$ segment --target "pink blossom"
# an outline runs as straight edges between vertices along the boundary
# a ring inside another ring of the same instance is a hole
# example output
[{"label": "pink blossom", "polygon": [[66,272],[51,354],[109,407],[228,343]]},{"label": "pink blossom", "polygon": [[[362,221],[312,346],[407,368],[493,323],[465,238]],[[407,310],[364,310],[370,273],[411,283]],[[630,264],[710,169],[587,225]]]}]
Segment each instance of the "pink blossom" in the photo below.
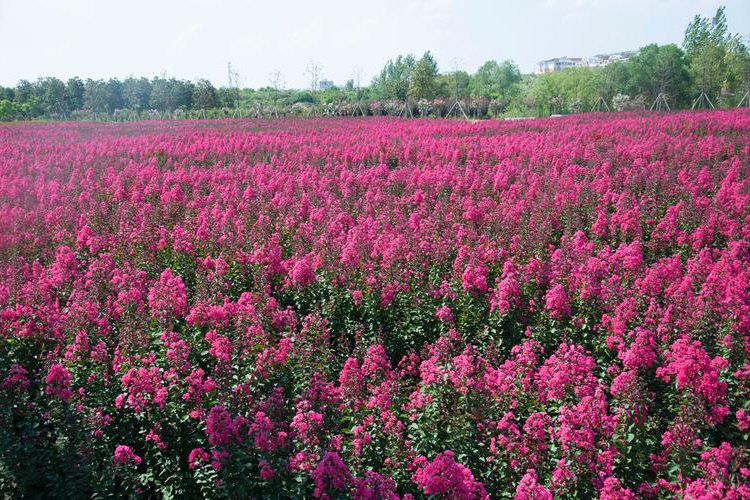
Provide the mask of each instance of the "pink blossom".
[{"label": "pink blossom", "polygon": [[561,284],[557,284],[546,292],[545,307],[551,317],[558,320],[562,320],[570,315],[570,303],[565,291],[565,289]]},{"label": "pink blossom", "polygon": [[57,398],[63,401],[68,401],[72,394],[70,388],[71,376],[67,369],[58,363],[53,363],[50,368],[46,378],[46,394]]},{"label": "pink blossom", "polygon": [[142,461],[141,457],[135,454],[132,449],[128,446],[124,445],[118,445],[114,452],[114,462],[119,464],[128,465],[140,465]]},{"label": "pink blossom", "polygon": [[447,450],[443,453],[439,453],[434,460],[415,474],[416,481],[426,495],[444,495],[457,498],[488,498],[481,482],[476,482],[470,470],[454,460],[454,452]]},{"label": "pink blossom", "polygon": [[516,488],[515,500],[537,500],[535,499],[550,500],[553,498],[551,493],[540,484],[539,484],[535,470],[529,469]]},{"label": "pink blossom", "polygon": [[208,463],[210,459],[210,455],[201,448],[194,448],[190,453],[188,459],[189,468],[193,469],[203,464]]},{"label": "pink blossom", "polygon": [[326,499],[331,497],[329,493],[342,492],[348,491],[350,487],[351,475],[346,466],[342,461],[338,454],[334,452],[326,452],[311,475],[315,484],[314,497]]}]

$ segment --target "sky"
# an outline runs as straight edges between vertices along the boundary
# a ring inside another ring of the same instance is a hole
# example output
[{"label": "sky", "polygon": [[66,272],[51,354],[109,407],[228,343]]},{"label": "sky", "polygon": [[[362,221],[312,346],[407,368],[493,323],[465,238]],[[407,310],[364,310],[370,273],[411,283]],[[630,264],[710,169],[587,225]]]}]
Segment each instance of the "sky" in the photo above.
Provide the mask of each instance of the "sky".
[{"label": "sky", "polygon": [[307,68],[313,60],[321,67],[322,77],[341,85],[359,73],[362,85],[367,85],[388,60],[409,52],[418,56],[430,49],[443,73],[457,68],[473,73],[484,61],[513,59],[524,73],[533,72],[539,60],[563,56],[582,56],[636,49],[650,43],[682,43],[685,28],[696,14],[711,17],[720,5],[725,5],[729,31],[750,37],[750,0],[413,0],[327,1],[137,0],[0,0],[0,85],[11,86],[23,78],[32,81],[43,76],[97,78],[163,75],[192,80],[207,78],[216,86],[228,85],[228,61],[239,74],[242,87],[268,87],[270,74],[277,70],[283,74],[286,89],[308,87]]}]

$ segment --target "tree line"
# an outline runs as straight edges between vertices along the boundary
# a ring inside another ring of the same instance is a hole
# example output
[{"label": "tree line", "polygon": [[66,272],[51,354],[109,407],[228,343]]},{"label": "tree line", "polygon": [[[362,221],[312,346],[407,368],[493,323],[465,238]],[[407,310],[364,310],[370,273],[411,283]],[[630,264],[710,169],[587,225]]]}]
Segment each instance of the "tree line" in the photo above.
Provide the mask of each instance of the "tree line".
[{"label": "tree line", "polygon": [[[310,89],[284,89],[282,75],[277,71],[269,77],[270,84],[263,88],[216,87],[208,80],[191,81],[165,77],[98,80],[74,78],[64,81],[54,77],[43,77],[34,82],[22,80],[13,88],[0,87],[0,120],[121,118],[157,116],[205,117],[295,114],[405,114],[428,116],[445,116],[450,109],[458,109],[477,118],[504,116],[540,116],[596,110],[632,110],[654,108],[729,107],[750,104],[750,52],[747,39],[729,32],[724,7],[720,7],[711,19],[696,15],[687,28],[682,46],[651,44],[641,48],[628,60],[610,63],[602,67],[582,67],[542,74],[522,74],[512,61],[487,61],[473,74],[456,69],[442,73],[429,50],[419,58],[409,54],[390,59],[368,85],[360,88],[351,78],[345,85],[320,88],[320,67],[313,64]],[[450,106],[458,100],[460,107]]]}]

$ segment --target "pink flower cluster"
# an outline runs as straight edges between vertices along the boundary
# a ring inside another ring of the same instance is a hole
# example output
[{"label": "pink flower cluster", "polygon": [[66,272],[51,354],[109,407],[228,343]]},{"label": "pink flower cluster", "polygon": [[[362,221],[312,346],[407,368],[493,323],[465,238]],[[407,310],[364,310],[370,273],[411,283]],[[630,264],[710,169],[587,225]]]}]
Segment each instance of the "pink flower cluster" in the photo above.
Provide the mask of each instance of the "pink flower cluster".
[{"label": "pink flower cluster", "polygon": [[7,472],[23,491],[41,491],[22,466],[43,457],[65,484],[86,485],[85,496],[267,497],[271,491],[288,497],[353,498],[569,498],[744,498],[750,495],[750,121],[747,110],[687,113],[581,115],[557,119],[475,123],[379,118],[13,125],[0,128],[0,425],[13,450]]},{"label": "pink flower cluster", "polygon": [[132,449],[128,446],[124,445],[118,445],[115,450],[114,455],[114,461],[116,464],[129,465],[140,465],[142,461],[141,457],[135,454]]},{"label": "pink flower cluster", "polygon": [[455,498],[470,499],[475,498],[480,499],[489,498],[482,484],[475,480],[470,470],[461,464],[456,462],[454,458],[455,454],[448,449],[443,453],[438,453],[434,460],[415,473],[415,480],[426,495],[445,496],[449,498]]}]

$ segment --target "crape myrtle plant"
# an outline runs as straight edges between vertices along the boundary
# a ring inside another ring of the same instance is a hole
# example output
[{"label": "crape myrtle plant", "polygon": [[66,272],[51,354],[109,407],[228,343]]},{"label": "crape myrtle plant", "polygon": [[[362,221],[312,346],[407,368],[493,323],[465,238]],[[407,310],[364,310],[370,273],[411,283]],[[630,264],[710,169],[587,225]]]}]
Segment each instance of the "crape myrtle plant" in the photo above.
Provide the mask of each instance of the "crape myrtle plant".
[{"label": "crape myrtle plant", "polygon": [[511,122],[465,123],[385,118],[21,125],[0,128],[0,493],[13,497],[398,498],[748,498],[750,483],[750,113],[738,111],[667,114],[625,114]]}]

